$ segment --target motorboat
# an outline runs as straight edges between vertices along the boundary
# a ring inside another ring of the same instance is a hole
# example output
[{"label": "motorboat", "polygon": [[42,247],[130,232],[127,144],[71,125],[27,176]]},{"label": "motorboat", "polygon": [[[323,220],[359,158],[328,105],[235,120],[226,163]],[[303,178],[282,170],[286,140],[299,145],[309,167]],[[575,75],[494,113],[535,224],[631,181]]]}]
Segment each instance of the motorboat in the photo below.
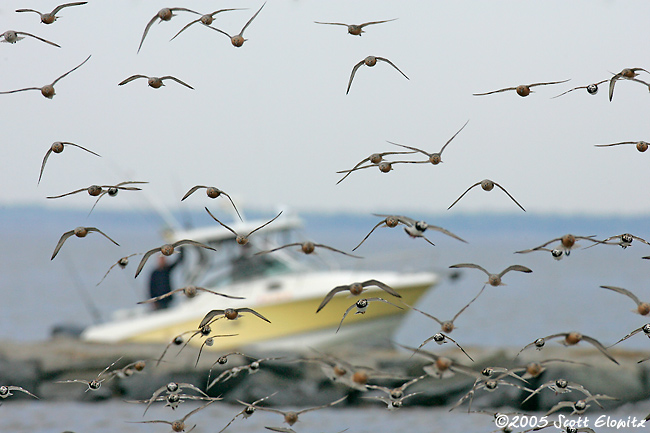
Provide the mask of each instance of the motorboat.
[{"label": "motorboat", "polygon": [[[412,305],[439,280],[433,272],[409,272],[358,269],[344,269],[348,263],[364,260],[332,253],[324,248],[306,256],[298,246],[284,248],[270,253],[256,254],[290,243],[302,226],[302,222],[296,215],[283,215],[277,220],[254,233],[246,245],[236,244],[234,233],[217,224],[198,228],[169,230],[164,237],[170,243],[184,239],[190,239],[212,246],[216,251],[185,245],[187,255],[179,265],[182,284],[197,286],[244,299],[229,299],[202,291],[190,299],[179,292],[174,295],[175,299],[169,308],[155,311],[145,305],[115,312],[110,321],[85,328],[81,335],[82,340],[109,343],[152,343],[169,344],[178,336],[192,337],[192,344],[202,344],[204,337],[197,327],[208,311],[229,308],[251,308],[268,319],[268,323],[249,313],[243,313],[235,320],[217,320],[211,325],[212,349],[223,350],[242,348],[290,350],[300,347],[326,347],[353,341],[387,341],[409,309],[400,302]],[[403,298],[397,298],[376,287],[367,287],[362,297],[381,297],[401,307],[382,302],[372,302],[363,314],[355,314],[353,309],[341,323],[344,313],[357,301],[346,292],[338,294],[319,312],[315,313],[325,295],[336,286],[371,280],[378,280],[395,289]],[[247,234],[267,221],[235,220],[230,227],[237,233]]]}]

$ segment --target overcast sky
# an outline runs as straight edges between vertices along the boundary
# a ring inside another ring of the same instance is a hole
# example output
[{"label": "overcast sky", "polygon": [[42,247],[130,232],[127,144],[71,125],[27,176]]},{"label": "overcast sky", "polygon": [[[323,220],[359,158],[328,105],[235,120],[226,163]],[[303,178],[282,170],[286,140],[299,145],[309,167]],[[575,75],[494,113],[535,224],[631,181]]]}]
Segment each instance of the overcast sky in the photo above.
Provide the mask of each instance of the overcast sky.
[{"label": "overcast sky", "polygon": [[[34,91],[0,95],[2,143],[0,205],[41,204],[90,208],[95,200],[84,193],[55,200],[44,198],[94,184],[111,184],[127,180],[149,181],[142,192],[126,192],[100,202],[101,209],[150,207],[150,200],[170,209],[181,205],[180,197],[195,184],[213,185],[231,194],[242,208],[268,209],[283,205],[299,210],[411,212],[443,212],[468,186],[487,177],[503,185],[530,213],[561,213],[634,214],[650,212],[646,189],[650,152],[640,154],[632,145],[597,149],[594,144],[649,139],[650,95],[646,87],[630,81],[617,83],[613,103],[608,100],[606,82],[595,97],[581,89],[556,99],[550,98],[570,88],[606,79],[627,66],[650,68],[646,31],[650,8],[649,1],[428,1],[270,0],[245,32],[245,46],[236,49],[225,36],[197,24],[170,42],[175,33],[197,16],[182,11],[169,22],[153,25],[138,55],[137,50],[145,26],[162,6],[186,7],[204,13],[231,6],[249,9],[218,14],[213,25],[235,35],[261,5],[263,1],[159,1],[91,0],[87,5],[63,9],[54,25],[40,24],[37,14],[13,12],[18,8],[53,9],[57,1],[7,0],[0,5],[0,32],[10,29],[29,32],[60,44],[60,49],[29,38],[12,45],[0,44],[0,91],[45,85],[93,54],[89,62],[56,84],[56,96],[50,101]],[[386,175],[373,168],[355,172],[339,185],[337,170],[348,169],[373,152],[397,150],[388,140],[436,152],[469,119],[468,125],[443,152],[443,164],[402,164]],[[490,193],[475,188],[448,212],[522,212],[497,188]],[[119,82],[133,74],[172,75],[195,87],[194,91],[170,81],[161,89],[150,88],[143,79],[118,87]],[[36,186],[42,158],[53,141],[71,141],[103,155],[101,159],[73,147],[49,158],[40,186]],[[473,94],[522,84],[570,79],[569,83],[534,88],[535,92],[524,99],[511,91],[477,98]],[[369,54],[390,58],[411,80],[407,80],[386,63],[359,68],[348,96],[345,92],[353,66]],[[367,27],[362,37],[348,35],[344,27],[314,24],[318,21],[357,23],[394,18],[398,20]],[[201,191],[181,204],[190,207],[216,206]]]}]

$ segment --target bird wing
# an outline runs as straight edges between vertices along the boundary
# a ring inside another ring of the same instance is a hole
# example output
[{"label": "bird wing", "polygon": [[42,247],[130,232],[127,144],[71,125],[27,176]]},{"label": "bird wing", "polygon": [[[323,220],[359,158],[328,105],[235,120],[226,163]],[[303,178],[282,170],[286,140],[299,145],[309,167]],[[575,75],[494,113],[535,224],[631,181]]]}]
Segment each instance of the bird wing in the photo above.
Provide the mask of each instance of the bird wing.
[{"label": "bird wing", "polygon": [[457,264],[449,266],[449,268],[471,268],[478,269],[482,271],[487,275],[490,276],[489,272],[479,265],[471,263],[460,263],[462,264]]},{"label": "bird wing", "polygon": [[202,328],[210,322],[216,316],[223,315],[226,311],[222,309],[216,309],[208,312],[204,317],[200,323],[198,327],[198,328]]},{"label": "bird wing", "polygon": [[453,323],[459,316],[459,315],[467,309],[481,294],[485,288],[485,284],[482,288],[474,298],[466,305],[453,317],[452,322]]},{"label": "bird wing", "polygon": [[284,211],[280,211],[280,213],[276,216],[267,222],[248,233],[247,237],[251,235],[255,232],[259,230],[268,225],[278,218],[283,212]]},{"label": "bird wing", "polygon": [[428,156],[430,156],[432,155],[428,153],[421,149],[405,145],[400,144],[393,142],[387,140],[388,143],[405,148],[424,154]]},{"label": "bird wing", "polygon": [[363,159],[362,161],[356,164],[353,168],[349,170],[345,170],[344,172],[347,172],[344,177],[337,182],[337,185],[343,181],[346,177],[350,175],[350,173],[354,171],[359,168],[362,164],[369,161],[370,159],[370,157]]},{"label": "bird wing", "polygon": [[362,60],[354,66],[352,70],[347,88],[346,94],[348,94],[354,77],[357,71],[364,63],[365,58],[364,60]]},{"label": "bird wing", "polygon": [[482,96],[497,93],[503,92],[505,91],[516,90],[516,87],[508,87],[510,88],[505,88],[493,91],[482,93],[474,93],[473,96]]},{"label": "bird wing", "polygon": [[[83,150],[99,157],[101,157],[102,156],[86,148],[74,143],[68,142],[60,142],[65,145],[69,145],[74,146]],[[132,183],[143,183],[141,182],[129,182]],[[121,185],[123,183],[121,183],[117,185]]]},{"label": "bird wing", "polygon": [[53,260],[63,245],[63,244],[68,238],[74,234],[74,230],[73,230],[66,232],[62,235],[57,244],[52,255],[51,260]]},{"label": "bird wing", "polygon": [[443,233],[462,242],[467,243],[469,243],[468,242],[454,234],[444,228],[432,225],[428,225],[428,229],[432,229]]},{"label": "bird wing", "polygon": [[243,37],[243,34],[246,29],[250,24],[256,17],[261,11],[264,6],[265,6],[266,2],[260,7],[260,8],[249,20],[244,26],[239,34],[239,35]]},{"label": "bird wing", "polygon": [[397,18],[393,19],[377,21],[374,21],[368,22],[361,24],[358,25],[358,27],[362,28],[366,26],[376,24],[383,23],[396,20]]},{"label": "bird wing", "polygon": [[172,244],[173,247],[175,248],[182,245],[191,245],[215,251],[217,250],[214,248],[194,240],[187,239],[183,239]]},{"label": "bird wing", "polygon": [[137,75],[133,75],[123,80],[123,81],[117,84],[120,86],[126,84],[134,80],[139,78],[143,78],[147,79],[150,78],[146,76],[141,74],[135,74]]},{"label": "bird wing", "polygon": [[329,292],[326,294],[323,300],[317,309],[316,312],[317,313],[332,299],[335,294],[340,292],[345,291],[350,289],[350,285],[342,285],[334,288]]},{"label": "bird wing", "polygon": [[497,183],[496,182],[492,182],[505,193],[506,193],[508,197],[510,197],[513,202],[515,202],[525,213],[525,210],[514,198],[507,190]]},{"label": "bird wing", "polygon": [[173,294],[183,290],[182,288],[178,288],[171,291],[163,295],[148,299],[147,300],[138,302],[137,304],[146,304],[155,302],[173,295]]},{"label": "bird wing", "polygon": [[222,191],[221,190],[221,194],[225,195],[228,198],[236,212],[241,221],[243,221],[243,220],[240,214],[231,197],[226,192]]},{"label": "bird wing", "polygon": [[534,271],[524,266],[520,265],[512,265],[500,272],[498,275],[499,277],[503,277],[507,272],[512,271],[517,271],[526,273],[530,273]]},{"label": "bird wing", "polygon": [[201,19],[200,18],[193,21],[192,21],[186,25],[177,33],[170,39],[170,41],[174,40],[177,36],[192,25],[201,21]]},{"label": "bird wing", "polygon": [[448,210],[456,204],[468,191],[477,186],[481,184],[481,182],[477,182],[468,188],[465,192],[461,194],[462,195],[455,200],[448,208]]},{"label": "bird wing", "polygon": [[146,36],[148,32],[153,24],[158,18],[158,14],[156,14],[147,24],[146,26],[139,45],[137,52],[139,53],[140,50]]},{"label": "bird wing", "polygon": [[16,32],[16,34],[20,34],[32,37],[41,41],[60,48],[60,46],[59,45],[55,43],[42,38],[32,34],[25,32]]},{"label": "bird wing", "polygon": [[356,302],[346,309],[346,310],[337,328],[336,333],[339,331],[342,324],[344,320],[352,309],[356,308]]},{"label": "bird wing", "polygon": [[137,279],[137,277],[141,271],[149,257],[155,253],[161,251],[161,247],[157,247],[157,248],[152,249],[144,253],[143,257],[140,262],[136,270],[135,276]]},{"label": "bird wing", "polygon": [[89,231],[87,232],[97,232],[101,234],[116,245],[119,246],[119,244],[103,232],[100,230],[94,227],[87,227],[85,228]]},{"label": "bird wing", "polygon": [[635,142],[629,141],[623,141],[625,142],[620,142],[608,144],[605,144],[595,145],[595,147],[607,147],[619,145],[626,144],[635,144]]},{"label": "bird wing", "polygon": [[361,283],[363,287],[372,286],[376,286],[380,288],[390,294],[396,297],[400,298],[402,297],[396,290],[384,283],[380,281],[373,279],[372,279]]},{"label": "bird wing", "polygon": [[609,84],[609,99],[611,103],[613,96],[614,88],[616,81],[622,76],[620,73],[615,75],[610,79]]},{"label": "bird wing", "polygon": [[65,73],[53,81],[51,85],[53,86],[60,80],[71,73],[79,68],[88,61],[91,57],[91,55],[89,55],[82,63]]},{"label": "bird wing", "polygon": [[271,323],[270,320],[269,320],[259,313],[254,310],[250,308],[238,308],[237,311],[240,312],[248,312],[269,323]]},{"label": "bird wing", "polygon": [[39,399],[38,397],[27,390],[21,387],[17,386],[9,386],[7,387],[9,391],[19,391],[27,394],[37,399]]},{"label": "bird wing", "polygon": [[637,296],[635,295],[630,291],[624,288],[611,286],[599,286],[602,288],[610,290],[624,295],[627,296],[633,300],[637,305],[638,306],[641,302]]},{"label": "bird wing", "polygon": [[274,252],[278,250],[293,246],[300,246],[303,244],[301,243],[295,242],[297,243],[292,243],[288,244],[269,250],[261,251],[256,253],[255,255],[259,255],[269,253]]},{"label": "bird wing", "polygon": [[558,84],[563,83],[570,81],[570,79],[566,79],[568,80],[556,81],[551,82],[535,83],[527,85],[528,87],[532,87],[544,85]]},{"label": "bird wing", "polygon": [[52,152],[52,148],[50,148],[46,153],[43,160],[40,171],[38,182],[39,185],[41,180],[45,165],[49,157]]},{"label": "bird wing", "polygon": [[453,342],[473,363],[474,361],[473,359],[455,340],[445,334],[440,333],[445,337],[445,338]]},{"label": "bird wing", "polygon": [[39,87],[28,87],[30,88],[26,88],[14,90],[8,91],[0,92],[0,94],[9,94],[23,91],[30,90],[39,90],[40,92],[41,88]]},{"label": "bird wing", "polygon": [[228,295],[213,291],[213,290],[208,289],[201,287],[199,287],[195,288],[199,291],[201,291],[205,292],[224,297],[232,299],[246,299],[245,297],[241,297]]},{"label": "bird wing", "polygon": [[63,197],[75,194],[83,191],[87,191],[88,189],[88,187],[84,188],[83,188],[70,192],[60,195],[55,196],[51,196],[45,197],[48,199],[54,199]]},{"label": "bird wing", "polygon": [[384,224],[385,224],[386,220],[383,220],[374,226],[371,230],[362,240],[356,247],[351,250],[354,251],[361,246],[361,245],[372,233],[377,228]]},{"label": "bird wing", "polygon": [[337,252],[344,255],[352,257],[361,259],[362,257],[350,254],[345,252],[326,245],[320,244],[313,244],[317,247],[319,247],[327,249],[331,251]]},{"label": "bird wing", "polygon": [[330,407],[339,403],[348,398],[346,394],[345,396],[330,403],[323,405],[305,409],[296,412],[297,415],[311,411],[312,411],[325,408]]},{"label": "bird wing", "polygon": [[[430,314],[411,306],[409,306],[412,310],[416,311],[437,322],[438,322],[438,324],[442,325],[443,322],[437,318]],[[424,344],[420,346],[421,348]]]},{"label": "bird wing", "polygon": [[614,359],[607,351],[605,347],[597,340],[591,337],[583,335],[582,338],[585,341],[593,345],[594,346],[605,355],[605,356],[618,365],[620,363]]},{"label": "bird wing", "polygon": [[193,87],[178,79],[172,76],[164,76],[159,78],[162,80],[169,79],[175,81],[180,84],[183,85],[188,88],[194,90],[194,88]]},{"label": "bird wing", "polygon": [[222,226],[236,236],[238,236],[238,234],[231,228],[223,223],[219,220],[211,213],[207,207],[204,207],[204,208],[211,217]]},{"label": "bird wing", "polygon": [[82,5],[89,3],[87,1],[83,1],[81,2],[76,2],[68,3],[60,5],[53,9],[53,10],[51,13],[51,15],[55,15],[62,9],[66,7],[68,7]]},{"label": "bird wing", "polygon": [[313,22],[316,23],[320,24],[335,25],[348,26],[348,24],[343,23],[325,22]]},{"label": "bird wing", "polygon": [[407,76],[393,63],[389,60],[385,58],[376,56],[375,58],[378,60],[384,61],[392,66],[399,72],[408,80],[409,80],[408,76]]},{"label": "bird wing", "polygon": [[38,11],[33,9],[18,9],[14,11],[19,13],[24,12],[32,12],[36,13],[40,15],[42,15],[41,12]]},{"label": "bird wing", "polygon": [[181,198],[181,201],[183,201],[188,197],[199,189],[204,188],[209,188],[206,186],[201,185],[197,185],[193,187]]},{"label": "bird wing", "polygon": [[442,153],[449,143],[462,131],[469,122],[469,118],[468,120],[443,146],[440,151],[439,154],[443,154]]}]

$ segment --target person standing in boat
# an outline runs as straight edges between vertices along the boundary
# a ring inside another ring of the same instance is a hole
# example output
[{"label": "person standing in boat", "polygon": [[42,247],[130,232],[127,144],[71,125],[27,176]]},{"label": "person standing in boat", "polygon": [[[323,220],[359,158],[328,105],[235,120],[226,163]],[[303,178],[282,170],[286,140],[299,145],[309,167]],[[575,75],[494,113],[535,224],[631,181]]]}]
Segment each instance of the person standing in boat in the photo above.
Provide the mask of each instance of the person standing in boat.
[{"label": "person standing in boat", "polygon": [[[164,255],[160,255],[158,261],[158,267],[152,272],[150,277],[149,292],[150,298],[161,296],[171,292],[171,271],[179,264],[183,261],[184,255],[182,247],[179,253],[179,257],[172,263],[169,265]],[[168,308],[173,301],[173,296],[168,296],[151,304],[154,311]]]}]

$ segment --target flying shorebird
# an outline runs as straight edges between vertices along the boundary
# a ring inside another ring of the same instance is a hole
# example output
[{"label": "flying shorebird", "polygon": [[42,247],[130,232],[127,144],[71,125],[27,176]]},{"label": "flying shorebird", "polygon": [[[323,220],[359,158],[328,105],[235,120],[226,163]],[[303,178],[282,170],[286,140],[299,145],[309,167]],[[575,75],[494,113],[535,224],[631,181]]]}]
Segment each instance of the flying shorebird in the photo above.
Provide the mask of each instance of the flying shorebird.
[{"label": "flying shorebird", "polygon": [[535,361],[530,362],[524,366],[509,370],[514,373],[519,373],[523,372],[524,374],[520,376],[523,379],[528,379],[538,377],[542,372],[546,371],[545,365],[552,362],[562,362],[581,365],[584,366],[590,366],[584,363],[568,360],[560,359],[547,359],[539,362]]},{"label": "flying shorebird", "polygon": [[224,431],[235,421],[237,417],[241,415],[245,419],[246,419],[253,415],[257,408],[257,405],[261,403],[271,397],[275,395],[279,391],[277,391],[272,394],[257,400],[250,404],[239,400],[236,400],[240,403],[246,406],[246,407],[236,414],[228,424],[217,433],[221,433]]},{"label": "flying shorebird", "polygon": [[466,241],[456,235],[441,227],[429,224],[424,221],[418,221],[409,217],[403,216],[396,216],[380,214],[373,214],[376,216],[385,217],[387,221],[391,217],[397,218],[398,222],[405,225],[404,230],[411,238],[422,238],[430,244],[436,246],[431,241],[424,236],[425,231],[429,229],[437,231],[465,243],[468,243]]},{"label": "flying shorebird", "polygon": [[0,398],[5,399],[14,394],[10,391],[19,391],[24,393],[34,398],[39,399],[38,397],[27,390],[19,386],[8,385],[0,385]]},{"label": "flying shorebird", "polygon": [[102,375],[106,373],[113,365],[122,359],[122,356],[121,356],[98,374],[94,379],[90,381],[79,379],[67,380],[55,381],[55,383],[82,383],[88,386],[85,392],[98,390],[101,386],[102,382],[113,377],[112,375],[107,378],[101,379]]},{"label": "flying shorebird", "polygon": [[209,26],[213,23],[215,15],[219,13],[227,11],[240,10],[246,10],[239,8],[230,8],[228,9],[222,9],[215,11],[211,13],[202,15],[201,17],[197,19],[192,21],[183,27],[175,36],[170,39],[170,41],[174,39],[178,36],[184,31],[194,24],[199,23],[199,22],[205,26]]},{"label": "flying shorebird", "polygon": [[[25,36],[31,37],[46,43],[60,48],[61,47],[57,44],[32,34],[25,32],[11,30],[7,30],[1,35],[3,39],[0,42],[14,44],[18,41],[24,39]],[[20,35],[25,35],[21,36]]]},{"label": "flying shorebird", "polygon": [[334,25],[347,26],[347,32],[352,35],[356,35],[361,36],[362,33],[366,32],[362,29],[366,26],[371,25],[388,22],[396,20],[397,18],[393,19],[377,21],[373,21],[360,24],[350,24],[331,22],[314,22],[320,24]]},{"label": "flying shorebird", "polygon": [[545,345],[546,341],[550,340],[550,339],[562,337],[564,339],[560,343],[566,346],[570,346],[578,344],[581,340],[591,344],[595,347],[609,359],[614,363],[619,364],[607,351],[605,347],[597,340],[591,337],[582,334],[578,332],[573,331],[566,333],[560,333],[554,334],[541,338],[537,339],[520,350],[517,356],[528,347],[535,346],[537,350],[541,350]]},{"label": "flying shorebird", "polygon": [[648,315],[650,312],[650,303],[645,302],[641,302],[638,297],[628,290],[623,288],[611,286],[605,286],[601,286],[601,288],[607,289],[624,295],[628,297],[634,301],[637,306],[637,308],[632,311],[641,315]]},{"label": "flying shorebird", "polygon": [[210,28],[223,34],[230,38],[231,42],[234,47],[241,47],[247,39],[243,38],[243,33],[250,24],[256,17],[260,12],[265,5],[266,1],[260,8],[249,20],[244,26],[239,34],[232,36],[225,32],[217,28],[211,27]]},{"label": "flying shorebird", "polygon": [[180,200],[183,201],[199,189],[206,188],[206,193],[209,198],[214,199],[222,195],[228,198],[240,219],[243,221],[240,214],[235,205],[232,199],[226,192],[215,187],[211,187],[200,185],[196,185],[189,190]]},{"label": "flying shorebird", "polygon": [[236,242],[240,245],[245,245],[249,242],[248,238],[255,232],[261,229],[271,223],[279,217],[282,213],[282,211],[276,216],[267,222],[249,232],[249,233],[245,235],[241,235],[237,233],[231,228],[220,221],[209,211],[207,207],[204,208],[212,218],[221,225],[235,235]]},{"label": "flying shorebird", "polygon": [[553,406],[544,416],[547,416],[563,408],[567,407],[572,409],[571,415],[575,414],[580,415],[584,413],[588,407],[591,407],[587,403],[591,401],[604,400],[618,400],[617,398],[602,394],[596,394],[581,400],[575,401],[562,401]]},{"label": "flying shorebird", "polygon": [[378,297],[374,297],[372,298],[366,298],[360,299],[354,303],[354,304],[347,308],[342,318],[336,331],[337,334],[343,322],[351,310],[356,309],[355,314],[365,314],[368,306],[370,302],[380,301],[394,306],[400,309],[404,309],[388,301]]},{"label": "flying shorebird", "polygon": [[138,191],[142,189],[141,188],[129,186],[124,186],[125,184],[140,183],[146,183],[148,182],[136,181],[127,181],[114,185],[92,185],[88,187],[75,190],[70,192],[55,196],[49,196],[45,198],[49,199],[53,199],[60,198],[71,195],[76,194],[80,192],[86,191],[90,195],[96,197],[101,196],[109,191],[107,190],[113,190],[111,195],[116,195],[118,190]]},{"label": "flying shorebird", "polygon": [[56,246],[52,255],[51,260],[54,259],[66,240],[73,235],[81,238],[85,237],[88,233],[93,232],[97,232],[101,234],[116,245],[119,246],[119,244],[109,237],[104,233],[100,230],[94,227],[78,227],[74,229],[64,233],[59,240]]},{"label": "flying shorebird", "polygon": [[360,295],[368,286],[375,286],[396,297],[403,297],[391,287],[377,280],[372,279],[362,282],[356,282],[349,285],[344,285],[338,286],[328,292],[316,311],[317,314],[334,296],[337,293],[345,291],[349,291],[351,295],[356,296]]},{"label": "flying shorebird", "polygon": [[270,250],[261,251],[256,253],[255,255],[265,254],[273,252],[289,247],[296,246],[300,247],[300,251],[308,255],[314,252],[316,247],[325,249],[352,257],[357,258],[362,258],[362,257],[350,254],[326,245],[314,243],[310,241],[306,241],[301,243],[299,242],[287,244]]},{"label": "flying shorebird", "polygon": [[39,90],[43,96],[49,99],[52,99],[56,93],[55,92],[54,85],[60,80],[83,65],[91,58],[90,54],[82,63],[57,78],[50,84],[48,84],[42,87],[32,87],[14,90],[10,91],[0,92],[0,94],[7,94],[19,92],[29,90]]},{"label": "flying shorebird", "polygon": [[608,147],[621,145],[628,144],[634,144],[639,152],[644,152],[647,150],[650,143],[643,141],[625,141],[623,142],[612,143],[610,144],[605,144],[595,145],[595,147]]},{"label": "flying shorebird", "polygon": [[173,290],[163,295],[138,302],[138,304],[143,304],[156,302],[167,297],[171,296],[175,293],[182,292],[186,297],[190,299],[195,297],[199,292],[204,292],[209,293],[223,297],[231,299],[246,299],[243,297],[233,296],[221,293],[208,289],[191,285],[187,286]]},{"label": "flying shorebird", "polygon": [[350,170],[343,171],[346,172],[345,176],[338,181],[337,184],[341,183],[344,179],[348,177],[353,171],[360,169],[363,164],[368,162],[372,164],[365,167],[377,166],[384,160],[383,158],[388,155],[395,155],[410,154],[415,153],[415,151],[405,152],[399,152],[388,152],[374,153],[369,156],[358,163]]},{"label": "flying shorebird", "polygon": [[[585,249],[590,248],[598,244],[617,245],[621,246],[621,248],[625,249],[630,246],[635,239],[643,243],[650,245],[650,243],[643,239],[637,236],[633,235],[629,233],[625,233],[623,234],[617,235],[609,237],[597,243],[585,248]],[[609,242],[615,239],[619,240],[615,242]]]},{"label": "flying shorebird", "polygon": [[429,160],[423,161],[413,161],[410,163],[426,163],[428,162],[434,165],[436,165],[443,162],[441,158],[442,153],[449,144],[464,128],[468,124],[469,120],[442,146],[439,152],[429,153],[421,149],[396,143],[389,141],[388,142],[392,144],[412,150],[423,154],[427,156]]},{"label": "flying shorebird", "polygon": [[62,142],[58,141],[53,143],[46,153],[43,160],[40,171],[38,182],[39,185],[41,180],[45,165],[48,159],[52,152],[57,154],[63,152],[65,145],[75,146],[87,152],[100,157],[102,156],[86,148],[76,144],[69,142]]},{"label": "flying shorebird", "polygon": [[[591,397],[593,395],[585,387],[580,384],[573,382],[568,381],[565,379],[556,379],[544,383],[536,389],[527,397],[521,403],[522,405],[531,398],[535,395],[541,391],[546,388],[550,389],[556,393],[554,394],[562,394],[571,392],[574,390],[578,391],[582,393],[587,397]],[[602,405],[595,399],[594,400],[602,409]]]},{"label": "flying shorebird", "polygon": [[155,89],[165,86],[163,80],[172,80],[190,89],[194,90],[193,87],[178,79],[172,76],[150,77],[145,75],[137,74],[129,77],[122,81],[117,85],[121,86],[139,78],[143,78],[147,79],[149,86]]},{"label": "flying shorebird", "polygon": [[475,392],[481,389],[484,389],[489,392],[493,392],[497,389],[499,385],[505,385],[514,387],[519,389],[523,391],[533,392],[533,390],[523,386],[516,383],[512,383],[504,380],[500,377],[497,378],[484,380],[477,380],[474,384],[470,391],[460,398],[456,404],[455,404],[449,409],[450,411],[460,406],[465,400],[469,399],[468,413],[471,412],[471,407],[473,400]]},{"label": "flying shorebird", "polygon": [[551,82],[537,83],[525,85],[519,85],[515,87],[510,87],[488,92],[482,93],[476,93],[472,96],[482,96],[506,91],[515,90],[518,95],[522,97],[525,97],[534,92],[530,88],[535,86],[546,85],[558,84],[563,83],[570,80],[563,80],[561,81],[555,81]]},{"label": "flying shorebird", "polygon": [[354,66],[350,76],[349,83],[347,89],[346,94],[348,94],[354,77],[358,69],[364,64],[369,67],[372,67],[376,65],[378,60],[388,63],[392,66],[399,72],[408,80],[410,79],[394,64],[389,60],[385,58],[376,56],[368,56],[362,60]]},{"label": "flying shorebird", "polygon": [[462,195],[448,207],[448,210],[452,208],[465,194],[473,188],[480,185],[482,189],[489,192],[496,186],[508,195],[508,197],[524,211],[525,210],[514,198],[511,194],[506,191],[507,190],[497,183],[488,179],[483,180],[478,182],[469,187]]},{"label": "flying shorebird", "polygon": [[590,95],[594,95],[598,93],[598,86],[603,83],[608,81],[610,81],[606,79],[601,81],[584,86],[579,86],[564,92],[558,95],[551,98],[552,99],[554,99],[576,90],[581,89],[586,89],[586,90]]},{"label": "flying shorebird", "polygon": [[[167,424],[171,426],[173,432],[178,432],[176,433],[185,432],[186,427],[185,423],[189,417],[208,406],[216,401],[215,399],[212,399],[205,404],[193,410],[187,414],[183,418],[171,422],[163,420],[156,420],[146,421],[132,422],[135,423],[163,423]],[[188,433],[196,427],[195,425],[189,429]]]},{"label": "flying shorebird", "polygon": [[258,407],[259,410],[278,413],[284,416],[284,422],[291,426],[295,424],[298,420],[298,416],[301,414],[312,411],[322,409],[333,406],[341,402],[347,398],[347,395],[330,403],[321,406],[313,407],[296,411],[284,411],[276,409],[264,407]]},{"label": "flying shorebird", "polygon": [[455,328],[454,321],[475,301],[480,295],[484,291],[485,286],[483,286],[476,296],[459,311],[456,314],[451,320],[442,321],[435,317],[430,314],[420,310],[407,304],[405,304],[415,311],[416,311],[437,322],[441,325],[441,331],[447,333],[451,333]]},{"label": "flying shorebird", "polygon": [[[576,248],[580,245],[576,244],[576,240],[587,240],[598,243],[602,242],[594,239],[595,235],[585,236],[576,236],[569,233],[558,238],[553,239],[537,247],[525,250],[518,251],[514,252],[521,254],[536,251],[551,251],[553,256],[556,260],[560,260],[555,251],[563,251],[566,256],[570,255],[571,250]],[[557,241],[561,242],[559,246],[550,250],[544,247],[550,244]]]},{"label": "flying shorebird", "polygon": [[170,21],[172,17],[176,15],[174,12],[179,11],[183,11],[193,13],[197,15],[202,15],[190,9],[184,8],[175,7],[173,8],[163,8],[148,22],[146,26],[137,51],[139,53],[140,49],[149,30],[156,20],[165,21]]},{"label": "flying shorebird", "polygon": [[388,398],[392,401],[398,401],[405,398],[404,393],[406,388],[423,379],[429,375],[425,374],[410,380],[404,383],[398,387],[393,388],[389,388],[384,386],[372,385],[366,385],[366,388],[370,389],[374,389],[382,391],[387,394]]},{"label": "flying shorebird", "polygon": [[434,361],[433,364],[424,366],[423,369],[427,374],[437,378],[445,378],[454,376],[457,373],[461,373],[476,378],[480,373],[470,368],[457,363],[451,359],[446,357],[440,356],[430,352],[395,343],[398,346],[419,355],[430,359]]},{"label": "flying shorebird", "polygon": [[643,332],[649,339],[650,337],[650,323],[647,323],[641,327],[634,330],[609,347],[610,347],[614,346],[623,341],[639,333],[639,332]]},{"label": "flying shorebird", "polygon": [[120,190],[128,190],[132,191],[137,190],[141,190],[140,188],[132,187],[126,187],[123,185],[143,184],[147,184],[150,182],[142,181],[124,181],[112,186],[105,186],[101,187],[104,188],[97,197],[97,198],[90,211],[89,214],[92,212],[101,198],[107,194],[110,197],[115,197]]},{"label": "flying shorebird", "polygon": [[612,77],[609,81],[609,100],[612,101],[615,83],[621,79],[633,79],[639,75],[637,71],[642,71],[650,74],[650,72],[642,68],[625,68],[620,72]]},{"label": "flying shorebird", "polygon": [[197,387],[191,383],[185,383],[169,382],[169,383],[159,388],[153,393],[151,398],[147,402],[143,415],[147,412],[152,403],[165,391],[168,395],[173,394],[180,394],[184,390],[191,390],[196,392],[200,394],[205,397],[208,397],[208,395]]},{"label": "flying shorebird", "polygon": [[208,325],[214,321],[224,317],[229,320],[234,320],[238,319],[242,315],[239,313],[250,313],[267,322],[268,323],[272,322],[259,313],[254,310],[250,308],[227,308],[225,309],[218,309],[212,310],[206,314],[200,323],[198,328],[202,328],[207,325]]},{"label": "flying shorebird", "polygon": [[[423,341],[418,348],[418,350],[431,341],[435,341],[439,345],[445,344],[449,341],[453,342],[471,361],[475,361],[469,355],[455,340],[448,336],[444,334],[439,332],[428,338]],[[433,317],[426,314],[426,313],[422,313],[429,317]]]},{"label": "flying shorebird", "polygon": [[[237,366],[230,369],[224,371],[217,377],[210,382],[210,373],[208,379],[208,384],[205,390],[208,390],[216,384],[220,382],[224,382],[228,380],[237,376],[240,372],[244,371],[248,371],[249,374],[254,374],[258,372],[261,366],[261,362],[283,359],[283,357],[268,357],[256,359],[249,364],[241,366]],[[212,367],[210,371],[211,374]]]},{"label": "flying shorebird", "polygon": [[14,12],[33,12],[39,14],[41,23],[47,24],[51,24],[59,18],[56,15],[60,10],[64,8],[73,6],[84,5],[88,3],[86,0],[82,2],[75,2],[63,4],[59,5],[53,9],[50,13],[42,13],[36,10],[32,9],[18,9]]},{"label": "flying shorebird", "polygon": [[109,268],[102,278],[96,285],[96,286],[100,285],[110,272],[115,266],[119,266],[122,270],[123,269],[127,266],[129,262],[129,258],[136,255],[140,255],[143,253],[135,253],[121,258]]},{"label": "flying shorebird", "polygon": [[502,285],[505,285],[501,280],[506,273],[510,271],[517,271],[527,273],[533,272],[532,270],[524,266],[520,265],[513,265],[508,267],[499,273],[497,274],[492,274],[490,273],[482,267],[478,265],[470,263],[462,263],[449,266],[451,268],[471,268],[480,270],[485,273],[488,277],[488,281],[485,283],[495,287]]},{"label": "flying shorebird", "polygon": [[175,248],[184,245],[190,245],[216,251],[216,249],[214,248],[199,242],[187,239],[183,239],[185,240],[180,240],[171,244],[165,244],[160,247],[154,248],[146,252],[143,257],[139,264],[134,277],[137,277],[141,271],[149,257],[157,252],[161,252],[165,256],[169,256],[174,253]]},{"label": "flying shorebird", "polygon": [[341,174],[346,173],[346,175],[354,171],[375,167],[379,168],[379,171],[383,173],[387,173],[393,170],[393,164],[410,163],[414,161],[389,161],[383,160],[378,163],[371,163],[367,165],[356,166],[356,167],[352,169],[346,170],[337,171],[336,173]]}]

